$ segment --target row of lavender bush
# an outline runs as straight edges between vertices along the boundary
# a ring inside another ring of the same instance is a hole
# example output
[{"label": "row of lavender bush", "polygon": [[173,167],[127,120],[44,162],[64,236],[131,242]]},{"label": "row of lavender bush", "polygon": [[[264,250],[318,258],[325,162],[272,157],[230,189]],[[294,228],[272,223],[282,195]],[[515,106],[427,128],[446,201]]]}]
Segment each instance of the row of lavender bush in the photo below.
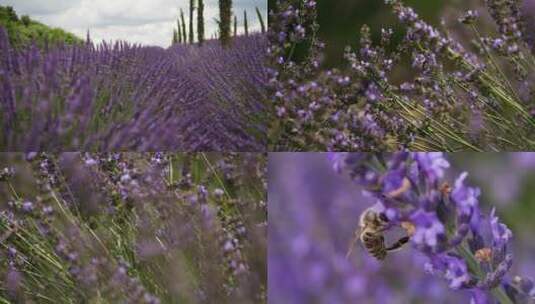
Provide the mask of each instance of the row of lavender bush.
[{"label": "row of lavender bush", "polygon": [[10,47],[5,30],[0,28],[0,99],[1,115],[0,150],[7,151],[124,150],[147,151],[155,150],[204,151],[264,151],[266,142],[266,118],[264,113],[267,75],[264,66],[267,43],[265,36],[260,34],[234,38],[228,48],[224,48],[215,40],[206,41],[202,46],[175,45],[166,50],[158,47],[144,47],[123,42],[94,44],[88,40],[83,46],[58,46],[42,49],[33,46],[20,50]]}]

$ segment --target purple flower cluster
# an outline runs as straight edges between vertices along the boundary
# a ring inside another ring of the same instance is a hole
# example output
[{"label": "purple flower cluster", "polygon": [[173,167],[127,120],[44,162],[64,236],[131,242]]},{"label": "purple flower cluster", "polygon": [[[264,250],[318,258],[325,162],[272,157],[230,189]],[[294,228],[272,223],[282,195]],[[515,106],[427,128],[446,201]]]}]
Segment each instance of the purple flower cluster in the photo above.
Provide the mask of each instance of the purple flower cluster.
[{"label": "purple flower cluster", "polygon": [[[269,155],[269,184],[268,195],[269,201],[268,266],[269,302],[280,303],[465,303],[469,301],[466,292],[451,293],[439,278],[432,277],[422,271],[416,271],[426,260],[425,256],[417,252],[403,250],[388,255],[386,260],[380,262],[366,253],[362,246],[356,246],[348,260],[346,256],[349,243],[353,237],[358,215],[366,209],[368,203],[373,205],[374,199],[364,195],[347,177],[333,172],[323,153],[275,153]],[[345,158],[346,156],[335,153],[334,158]],[[346,157],[360,157],[355,154],[351,154]]]},{"label": "purple flower cluster", "polygon": [[427,256],[428,260],[425,264],[425,271],[444,277],[452,289],[467,289],[473,292],[473,303],[488,303],[477,300],[483,297],[494,298],[501,303],[519,303],[520,299],[532,296],[518,286],[523,279],[515,279],[516,285],[507,274],[513,263],[511,240],[513,236],[511,230],[499,220],[493,208],[489,216],[485,216],[479,206],[480,190],[466,184],[467,172],[462,173],[451,186],[444,177],[450,162],[441,153],[399,152],[379,155],[361,153],[335,154],[329,155],[336,171],[349,173],[356,183],[365,187],[367,194],[375,198],[392,225],[403,228],[410,237],[414,248]]},{"label": "purple flower cluster", "polygon": [[266,118],[261,113],[265,111],[267,73],[264,66],[267,43],[265,35],[259,34],[235,38],[231,48],[223,48],[217,40],[208,41],[201,46],[175,45],[167,49],[134,45],[123,42],[94,44],[89,40],[85,45],[67,46],[56,46],[41,50],[34,46],[19,50],[11,47],[5,30],[0,28],[0,102],[1,114],[0,151],[97,150],[101,151],[120,150],[151,151],[160,149],[187,151],[265,151]]},{"label": "purple flower cluster", "polygon": [[[360,36],[360,49],[354,50],[348,47],[345,53],[347,65],[340,69],[325,69],[321,67],[324,44],[317,39],[319,26],[316,22],[316,1],[280,1],[271,13],[271,26],[269,36],[270,91],[278,119],[271,126],[269,144],[274,150],[387,151],[408,149],[421,151],[482,150],[533,150],[535,121],[533,116],[531,98],[534,86],[529,74],[533,72],[533,55],[523,33],[518,1],[486,1],[487,7],[498,27],[498,36],[483,37],[480,33],[478,19],[478,10],[469,10],[460,20],[471,33],[457,36],[469,36],[477,43],[467,46],[470,41],[456,40],[450,31],[438,29],[421,19],[415,11],[398,0],[385,0],[406,30],[403,41],[392,51],[392,29],[382,29],[379,44],[372,43],[370,28],[363,25]],[[396,72],[401,69],[411,71],[400,77]],[[404,61],[408,56],[412,61],[409,66]]]},{"label": "purple flower cluster", "polygon": [[[291,147],[300,147],[309,150],[364,150],[376,148],[385,148],[386,133],[378,119],[389,120],[389,117],[381,115],[377,116],[373,105],[379,103],[384,97],[376,84],[363,81],[337,70],[323,71],[321,67],[323,43],[314,38],[319,26],[316,22],[316,1],[300,1],[298,6],[284,1],[278,1],[277,12],[271,12],[271,23],[269,36],[270,44],[268,54],[270,65],[270,77],[269,86],[278,118],[271,126],[270,144],[275,146],[275,150]],[[305,58],[295,58],[294,50],[299,47],[305,47],[310,50]],[[350,110],[343,110],[353,104]]]}]

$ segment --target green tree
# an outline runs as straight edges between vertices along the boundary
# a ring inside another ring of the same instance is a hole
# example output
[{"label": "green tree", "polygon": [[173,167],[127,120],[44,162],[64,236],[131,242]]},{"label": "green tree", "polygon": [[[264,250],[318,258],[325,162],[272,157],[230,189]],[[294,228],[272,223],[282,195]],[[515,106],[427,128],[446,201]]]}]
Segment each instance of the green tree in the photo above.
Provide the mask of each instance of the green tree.
[{"label": "green tree", "polygon": [[178,37],[177,30],[175,29],[173,29],[173,32],[172,45],[174,45],[178,43]]},{"label": "green tree", "polygon": [[30,17],[28,15],[24,15],[21,17],[21,21],[24,25],[24,26],[28,27],[30,25],[31,21]]},{"label": "green tree", "polygon": [[16,22],[19,21],[18,17],[15,11],[12,6],[8,6],[5,8],[8,18],[8,20],[12,22]]},{"label": "green tree", "polygon": [[178,43],[182,43],[183,41],[182,35],[182,31],[180,29],[180,23],[178,22],[177,34],[178,38],[177,36],[178,40]]},{"label": "green tree", "polygon": [[193,19],[194,18],[195,2],[194,0],[190,0],[189,11],[190,9],[189,20],[189,43],[193,45],[194,39]]},{"label": "green tree", "polygon": [[233,33],[235,38],[237,35],[237,26],[238,20],[237,22],[237,17],[238,16],[234,15],[234,29]]},{"label": "green tree", "polygon": [[198,0],[197,19],[197,27],[198,39],[200,45],[204,42],[204,15],[203,17],[204,11],[204,5],[203,0]]},{"label": "green tree", "polygon": [[244,26],[245,36],[248,36],[248,26],[247,13],[245,9],[244,12]]},{"label": "green tree", "polygon": [[180,9],[180,15],[182,26],[182,34],[184,44],[187,40],[186,30],[186,26],[185,21],[184,14],[182,9]]},{"label": "green tree", "polygon": [[220,20],[219,25],[219,34],[220,40],[223,46],[228,46],[230,43],[230,30],[232,11],[232,0],[219,0],[219,16]]},{"label": "green tree", "polygon": [[29,16],[25,15],[19,18],[13,8],[8,6],[0,6],[0,25],[6,29],[9,39],[11,45],[16,48],[24,47],[34,42],[39,47],[47,48],[47,44],[55,44],[59,43],[74,44],[83,43],[83,40],[58,28],[51,28],[39,22],[32,20]]},{"label": "green tree", "polygon": [[258,7],[255,7],[256,13],[258,17],[261,28],[261,32],[264,33],[265,33],[265,26],[263,18],[261,13]]}]

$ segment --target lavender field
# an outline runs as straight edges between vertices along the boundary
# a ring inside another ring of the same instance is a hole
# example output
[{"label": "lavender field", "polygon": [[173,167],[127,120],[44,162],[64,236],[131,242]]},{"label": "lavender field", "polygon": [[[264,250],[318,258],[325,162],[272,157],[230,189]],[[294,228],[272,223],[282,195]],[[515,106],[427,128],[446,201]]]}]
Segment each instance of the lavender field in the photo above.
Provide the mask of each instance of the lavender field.
[{"label": "lavender field", "polygon": [[267,253],[266,156],[262,154],[248,153],[0,153],[0,303],[266,303],[267,283]]},{"label": "lavender field", "polygon": [[[535,72],[534,35],[535,2],[530,0],[412,1],[393,0],[375,1],[358,1],[336,0],[325,2],[310,0],[272,1],[269,39],[270,95],[277,118],[270,126],[269,139],[270,151],[394,151],[406,149],[420,151],[533,151],[535,147],[535,84],[533,76]],[[322,26],[328,27],[329,33],[352,31],[351,40],[342,45],[331,45],[336,40],[322,32]],[[427,16],[436,16],[431,21],[408,3],[427,8]],[[337,28],[333,25],[345,19],[349,20]],[[361,20],[367,20],[375,24],[371,27]],[[323,24],[318,24],[318,14],[322,16]],[[347,15],[358,16],[353,22]],[[340,58],[332,58],[333,53],[340,54]],[[360,23],[360,30],[351,26]],[[332,40],[325,44],[321,38]],[[332,66],[339,61],[344,63]]]},{"label": "lavender field", "polygon": [[[269,155],[268,174],[268,203],[269,209],[268,250],[268,298],[271,303],[460,303],[485,304],[535,303],[535,245],[533,241],[535,201],[535,153],[452,153],[398,152],[393,153],[273,153]],[[381,234],[387,247],[408,236],[410,241],[397,250],[388,252],[383,259],[377,259],[361,240],[355,240],[355,233],[360,237],[359,216],[368,208],[381,215],[386,224]]]},{"label": "lavender field", "polygon": [[267,42],[265,35],[258,33],[233,38],[230,47],[222,47],[219,40],[207,40],[201,45],[176,44],[168,48],[141,46],[125,42],[97,43],[87,40],[84,45],[16,48],[10,46],[6,31],[0,27],[0,96],[1,114],[0,151],[72,151],[76,150],[109,151],[127,150],[132,151],[265,151],[267,126],[266,103],[267,72],[263,69]]}]

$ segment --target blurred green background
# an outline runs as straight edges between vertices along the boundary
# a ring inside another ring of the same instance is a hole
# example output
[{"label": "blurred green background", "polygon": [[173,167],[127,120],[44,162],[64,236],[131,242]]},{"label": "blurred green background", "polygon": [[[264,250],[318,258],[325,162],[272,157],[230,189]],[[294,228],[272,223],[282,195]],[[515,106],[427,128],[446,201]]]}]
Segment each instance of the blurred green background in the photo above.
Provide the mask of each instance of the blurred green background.
[{"label": "blurred green background", "polygon": [[469,173],[470,184],[481,188],[481,198],[480,203],[484,209],[488,210],[495,206],[503,220],[515,230],[524,232],[535,231],[535,222],[532,218],[535,214],[535,171],[535,153],[455,153],[449,154],[453,169],[459,173],[464,170]]},{"label": "blurred green background", "polygon": [[[343,55],[345,46],[349,45],[356,46],[358,42],[360,29],[363,24],[367,24],[372,28],[374,41],[377,41],[382,27],[393,27],[396,33],[395,39],[399,41],[401,37],[402,31],[390,7],[384,4],[384,0],[317,0],[318,6],[318,19],[320,26],[320,37],[326,44],[326,56],[324,64],[328,67],[340,66],[343,62]],[[446,10],[457,11],[460,15],[462,9],[475,4],[483,5],[483,0],[404,0],[405,4],[414,8],[419,15],[430,24],[438,25]],[[270,10],[274,8],[277,0],[268,0]],[[297,0],[291,0],[297,2]]]}]

